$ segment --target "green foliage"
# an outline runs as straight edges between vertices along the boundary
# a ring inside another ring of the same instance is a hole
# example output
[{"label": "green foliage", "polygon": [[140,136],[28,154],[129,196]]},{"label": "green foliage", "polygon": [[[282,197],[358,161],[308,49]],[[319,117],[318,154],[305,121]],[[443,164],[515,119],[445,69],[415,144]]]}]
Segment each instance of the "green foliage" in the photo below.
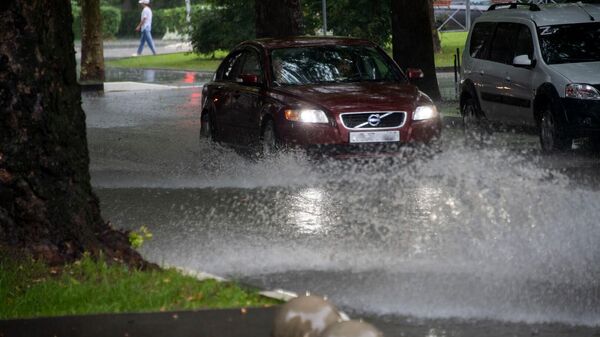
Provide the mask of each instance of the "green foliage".
[{"label": "green foliage", "polygon": [[72,28],[74,35],[75,39],[81,39],[81,8],[78,4],[77,2],[72,0],[71,2],[72,14],[73,17]]},{"label": "green foliage", "polygon": [[[121,22],[121,11],[117,8],[110,6],[102,6],[100,7],[102,18],[102,30],[104,38],[110,38],[115,37],[119,29]],[[71,1],[72,9],[73,20],[73,24],[72,28],[76,39],[81,39],[81,8],[76,1]]]},{"label": "green foliage", "polygon": [[[135,28],[138,24],[140,22],[141,10],[129,10],[127,11],[122,11],[121,13],[122,19],[117,33],[117,37],[139,37],[140,33],[135,31]],[[153,20],[153,24],[158,20]],[[153,30],[153,35],[157,36]]]},{"label": "green foliage", "polygon": [[117,33],[120,26],[121,18],[121,11],[117,8],[109,6],[101,6],[100,8],[103,22],[102,23],[102,29],[104,38],[111,37],[115,37]]},{"label": "green foliage", "polygon": [[436,67],[452,67],[454,62],[454,57],[457,47],[462,53],[467,38],[468,32],[440,32],[440,37],[442,48],[441,52],[435,55],[435,61]]},{"label": "green foliage", "polygon": [[120,264],[108,264],[102,260],[98,261],[86,256],[81,260],[61,268],[51,268],[39,262],[22,258],[8,258],[2,253],[0,262],[0,319],[100,313],[112,313],[194,309],[205,308],[224,308],[250,306],[268,306],[279,302],[262,297],[254,291],[245,290],[233,283],[220,283],[213,280],[199,281],[192,277],[185,276],[173,269],[148,271],[134,270]]},{"label": "green foliage", "polygon": [[141,247],[145,241],[146,240],[150,240],[153,238],[153,234],[150,232],[146,226],[141,226],[139,230],[137,231],[131,231],[128,236],[129,241],[131,245],[134,249],[137,249]]},{"label": "green foliage", "polygon": [[[391,6],[389,1],[383,0],[327,0],[327,7],[328,30],[332,31],[335,36],[348,36],[369,39],[382,46],[390,45],[391,39]],[[303,3],[304,9],[306,32],[313,32],[322,28],[322,0],[305,0]],[[319,30],[316,34],[322,34]]]},{"label": "green foliage", "polygon": [[245,0],[207,0],[212,6],[194,14],[192,21],[191,43],[195,52],[200,53],[208,53],[220,49],[230,49],[241,42],[255,37],[255,27],[254,2]]},{"label": "green foliage", "polygon": [[[187,12],[186,7],[177,7],[175,8],[162,9],[154,11],[154,15],[158,20],[158,27],[163,33],[160,35],[164,35],[167,31],[174,32],[176,31],[183,34],[189,34],[190,23],[189,25],[186,20]],[[190,16],[203,10],[203,6],[199,5],[193,5],[190,10],[191,10]],[[154,32],[154,26],[153,29]]]}]

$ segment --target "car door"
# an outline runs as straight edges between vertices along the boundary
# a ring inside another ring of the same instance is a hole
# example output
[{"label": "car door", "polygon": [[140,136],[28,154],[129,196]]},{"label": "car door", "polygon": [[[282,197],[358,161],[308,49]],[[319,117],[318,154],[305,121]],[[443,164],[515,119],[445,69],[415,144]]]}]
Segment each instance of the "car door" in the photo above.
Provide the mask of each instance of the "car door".
[{"label": "car door", "polygon": [[479,22],[474,25],[469,41],[469,57],[464,57],[464,78],[468,78],[472,81],[477,92],[479,102],[482,110],[487,116],[490,109],[489,102],[482,99],[482,94],[489,91],[490,82],[486,74],[493,65],[488,59],[489,49],[496,25],[496,22]]},{"label": "car door", "polygon": [[235,120],[234,115],[236,108],[237,100],[234,94],[238,87],[237,80],[241,71],[243,63],[243,54],[241,50],[230,54],[224,62],[223,67],[218,74],[220,78],[214,87],[212,97],[215,109],[215,115],[216,133],[219,140],[232,143],[236,140]]},{"label": "car door", "polygon": [[505,123],[510,121],[510,110],[514,108],[514,103],[511,99],[511,80],[512,82],[511,72],[513,68],[512,64],[515,48],[515,38],[519,31],[520,25],[512,22],[501,22],[497,24],[494,36],[490,47],[488,67],[486,68],[487,84],[482,90],[481,98],[489,108],[487,118],[493,121]]},{"label": "car door", "polygon": [[243,63],[240,74],[236,80],[236,86],[232,93],[235,104],[235,108],[231,115],[235,123],[235,128],[237,136],[244,144],[251,144],[257,142],[260,137],[260,113],[262,106],[261,94],[264,89],[264,83],[265,79],[263,69],[261,55],[258,50],[252,47],[249,47],[243,51]]},{"label": "car door", "polygon": [[[504,103],[511,107],[505,110],[503,118],[506,122],[513,125],[535,125],[534,116],[532,112],[534,69],[535,64],[531,67],[518,67],[513,65],[506,78],[510,86],[509,97]],[[526,55],[533,63],[534,57],[534,53],[532,31],[526,24],[518,24],[519,27],[513,55],[513,61],[516,56]]]}]

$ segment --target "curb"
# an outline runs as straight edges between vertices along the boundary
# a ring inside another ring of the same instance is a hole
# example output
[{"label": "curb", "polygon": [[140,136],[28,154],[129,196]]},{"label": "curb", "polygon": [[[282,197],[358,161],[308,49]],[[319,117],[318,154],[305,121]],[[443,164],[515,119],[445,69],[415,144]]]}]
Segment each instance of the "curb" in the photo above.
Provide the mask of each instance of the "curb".
[{"label": "curb", "polygon": [[[205,272],[197,271],[186,268],[169,265],[161,265],[161,268],[171,268],[176,270],[184,275],[193,277],[201,281],[210,279],[215,280],[219,282],[231,282],[229,279]],[[272,290],[264,290],[257,292],[262,296],[269,298],[286,302],[287,302],[300,296],[297,293],[281,289],[276,289]],[[347,321],[351,320],[349,316],[338,308],[339,313],[343,321]]]}]

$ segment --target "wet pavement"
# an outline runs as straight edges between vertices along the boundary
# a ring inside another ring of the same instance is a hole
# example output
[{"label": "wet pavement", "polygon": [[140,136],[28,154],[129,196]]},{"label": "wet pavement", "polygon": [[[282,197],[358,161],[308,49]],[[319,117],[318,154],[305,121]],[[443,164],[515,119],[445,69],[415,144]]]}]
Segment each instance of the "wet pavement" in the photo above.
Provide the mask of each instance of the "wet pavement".
[{"label": "wet pavement", "polygon": [[390,336],[592,336],[600,334],[600,225],[600,161],[597,154],[585,149],[559,155],[541,155],[535,135],[500,131],[482,143],[472,144],[458,128],[446,128],[440,149],[401,153],[395,157],[370,160],[311,160],[302,153],[291,152],[261,162],[198,138],[201,88],[187,88],[85,95],[83,101],[87,115],[92,181],[102,204],[103,216],[117,227],[136,229],[145,224],[155,236],[141,248],[143,255],[152,261],[210,272],[266,288],[280,288],[326,295],[350,314],[367,318]]},{"label": "wet pavement", "polygon": [[173,70],[145,69],[112,68],[108,67],[105,72],[106,82],[121,82],[125,81],[132,82],[157,84],[170,85],[179,87],[194,86],[200,86],[211,80],[213,76],[212,72],[179,71]]}]

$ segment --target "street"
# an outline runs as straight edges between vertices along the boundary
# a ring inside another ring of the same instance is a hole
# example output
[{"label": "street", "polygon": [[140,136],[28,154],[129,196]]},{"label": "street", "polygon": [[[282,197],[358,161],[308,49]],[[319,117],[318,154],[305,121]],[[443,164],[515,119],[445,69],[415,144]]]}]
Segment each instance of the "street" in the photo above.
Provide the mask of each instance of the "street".
[{"label": "street", "polygon": [[206,271],[256,286],[326,295],[352,316],[364,317],[390,336],[593,336],[600,332],[600,202],[600,157],[585,147],[566,154],[541,155],[536,135],[498,131],[482,144],[472,144],[458,127],[446,127],[439,151],[428,149],[373,160],[311,160],[302,153],[292,152],[259,162],[229,148],[199,139],[201,89],[197,87],[146,91],[107,92],[103,95],[84,94],[83,105],[87,117],[92,183],[101,201],[103,217],[116,227],[134,230],[146,225],[155,236],[140,249],[145,258],[158,263]]}]

